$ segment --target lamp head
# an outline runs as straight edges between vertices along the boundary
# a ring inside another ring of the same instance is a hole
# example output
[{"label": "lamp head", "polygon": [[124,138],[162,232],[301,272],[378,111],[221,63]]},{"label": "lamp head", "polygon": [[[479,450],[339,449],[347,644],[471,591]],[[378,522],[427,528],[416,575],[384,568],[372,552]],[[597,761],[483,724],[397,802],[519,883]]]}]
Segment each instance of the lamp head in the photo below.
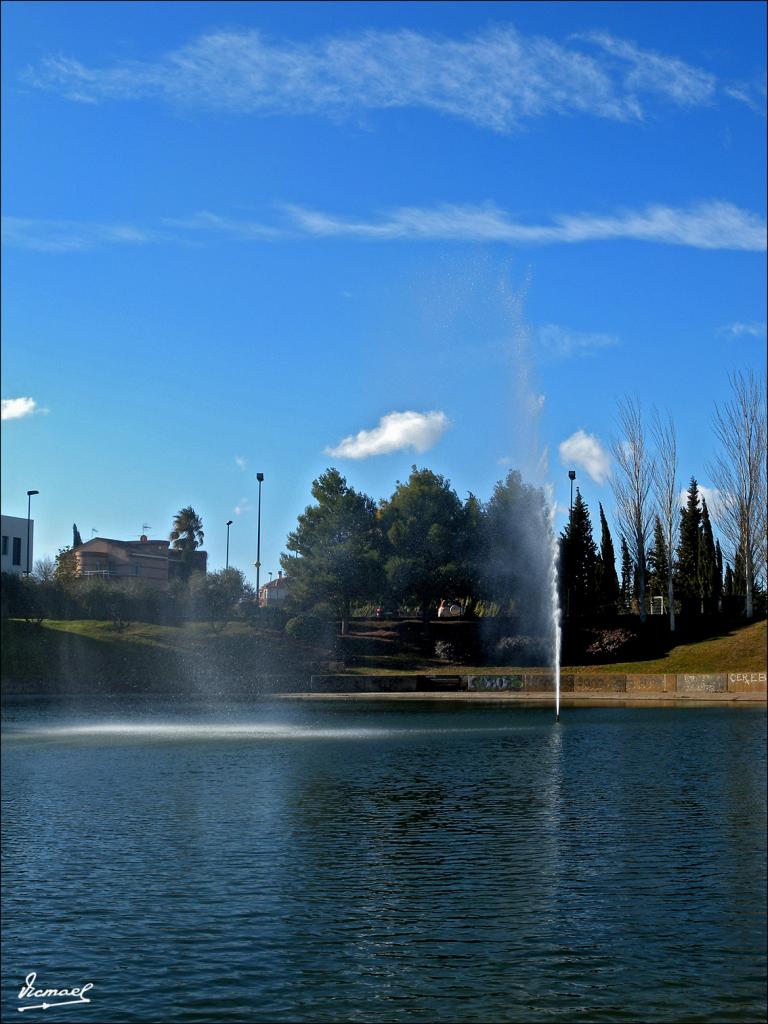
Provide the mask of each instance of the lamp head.
[{"label": "lamp head", "polygon": [[574,470],[570,470],[568,474],[570,480],[572,481],[576,479],[576,473]]},{"label": "lamp head", "polygon": [[256,478],[258,482],[263,482],[264,478],[264,474],[260,472],[256,474]]},{"label": "lamp head", "polygon": [[27,493],[28,496],[36,495],[40,493],[38,490],[28,490]]},{"label": "lamp head", "polygon": [[232,525],[234,521],[230,520],[226,522],[227,527],[228,527]]}]

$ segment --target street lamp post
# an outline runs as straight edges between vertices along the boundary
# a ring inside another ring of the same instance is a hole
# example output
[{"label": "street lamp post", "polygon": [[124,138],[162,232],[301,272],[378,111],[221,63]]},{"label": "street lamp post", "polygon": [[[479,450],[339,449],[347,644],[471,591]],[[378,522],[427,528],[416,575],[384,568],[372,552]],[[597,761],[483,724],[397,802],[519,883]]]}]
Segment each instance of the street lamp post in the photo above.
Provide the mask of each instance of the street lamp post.
[{"label": "street lamp post", "polygon": [[229,520],[226,524],[227,529],[226,548],[226,569],[230,568],[229,567],[229,551],[230,529],[233,521]]},{"label": "street lamp post", "polygon": [[257,607],[259,605],[260,599],[260,569],[261,565],[260,558],[260,534],[261,512],[261,502],[262,484],[264,480],[264,474],[260,472],[257,475],[257,480],[259,484],[258,499],[257,526],[257,559],[255,563],[256,573]]},{"label": "street lamp post", "polygon": [[[574,470],[570,470],[568,474],[570,482],[570,496],[569,519],[569,541],[572,541],[570,534],[572,527],[573,495],[573,484],[577,474]],[[567,602],[566,613],[566,617],[570,618],[571,583],[571,574],[572,566],[567,566],[568,574]]]},{"label": "street lamp post", "polygon": [[31,496],[39,494],[39,490],[27,490],[28,502],[27,530],[26,547],[26,576],[30,576],[30,541],[31,519]]}]

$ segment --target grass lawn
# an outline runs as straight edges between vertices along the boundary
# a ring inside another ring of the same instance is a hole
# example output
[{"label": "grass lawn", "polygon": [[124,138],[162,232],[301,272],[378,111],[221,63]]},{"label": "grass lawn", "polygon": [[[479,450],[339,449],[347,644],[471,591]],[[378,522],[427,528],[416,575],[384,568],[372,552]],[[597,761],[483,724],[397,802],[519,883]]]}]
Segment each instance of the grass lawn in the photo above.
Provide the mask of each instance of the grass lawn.
[{"label": "grass lawn", "polygon": [[673,647],[665,657],[653,660],[618,663],[610,665],[569,667],[563,671],[588,673],[603,672],[636,673],[689,673],[754,672],[765,671],[768,660],[766,646],[768,636],[767,623],[763,621],[737,629],[715,638]]},{"label": "grass lawn", "polygon": [[266,639],[268,635],[267,631],[257,631],[244,623],[228,623],[222,634],[213,634],[209,624],[202,622],[189,623],[181,626],[157,625],[146,623],[127,623],[119,630],[112,622],[96,620],[44,620],[43,628],[70,634],[105,643],[121,642],[174,651],[186,650],[209,643],[222,635],[227,639],[237,637],[252,637],[256,634]]},{"label": "grass lawn", "polygon": [[112,622],[88,620],[61,621],[47,620],[39,625],[21,620],[5,620],[2,625],[1,667],[3,680],[10,685],[23,684],[69,688],[114,686],[118,689],[196,687],[203,690],[219,683],[247,685],[257,676],[291,674],[307,677],[316,659],[316,652],[304,644],[292,641],[281,632],[255,628],[244,623],[229,623],[223,632],[214,633],[207,623],[170,626],[134,622],[117,629]]},{"label": "grass lawn", "polygon": [[[5,679],[43,683],[58,678],[126,679],[141,684],[146,680],[190,680],[207,672],[210,678],[247,680],[259,674],[291,674],[307,678],[312,673],[342,672],[352,675],[502,675],[537,670],[518,665],[494,666],[447,663],[427,654],[396,649],[361,654],[345,669],[328,661],[328,653],[286,637],[285,633],[236,622],[228,624],[223,632],[214,634],[206,622],[173,627],[131,622],[119,630],[108,621],[47,621],[41,626],[14,620],[3,624],[2,673]],[[766,671],[766,621],[761,621],[709,639],[673,647],[665,656],[652,659],[596,665],[562,666],[563,673],[697,673]]]},{"label": "grass lawn", "polygon": [[[563,673],[631,673],[638,674],[744,672],[766,671],[768,659],[766,651],[767,625],[764,621],[730,631],[718,637],[674,647],[662,658],[592,665],[562,666]],[[386,658],[379,656],[361,659],[362,664],[346,670],[346,674],[362,675],[371,674],[385,675],[426,673],[432,675],[502,675],[525,671],[540,671],[513,665],[491,667],[487,666],[447,665],[434,659],[423,659],[417,666],[405,653]]]}]

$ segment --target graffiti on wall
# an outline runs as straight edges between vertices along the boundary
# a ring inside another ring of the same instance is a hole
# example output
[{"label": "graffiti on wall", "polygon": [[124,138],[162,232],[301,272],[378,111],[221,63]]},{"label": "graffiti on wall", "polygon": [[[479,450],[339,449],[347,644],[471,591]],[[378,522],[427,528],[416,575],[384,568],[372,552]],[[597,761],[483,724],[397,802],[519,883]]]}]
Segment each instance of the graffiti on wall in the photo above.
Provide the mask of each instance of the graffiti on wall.
[{"label": "graffiti on wall", "polygon": [[507,675],[505,676],[483,676],[469,677],[468,686],[468,690],[495,690],[522,691],[524,688],[524,681],[522,676],[516,675]]}]

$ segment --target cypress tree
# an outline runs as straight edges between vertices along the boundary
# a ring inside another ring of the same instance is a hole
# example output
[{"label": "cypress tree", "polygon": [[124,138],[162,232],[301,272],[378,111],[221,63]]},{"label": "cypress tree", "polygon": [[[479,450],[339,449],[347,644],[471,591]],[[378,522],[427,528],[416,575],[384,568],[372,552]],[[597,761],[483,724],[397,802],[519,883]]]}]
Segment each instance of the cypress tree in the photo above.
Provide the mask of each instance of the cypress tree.
[{"label": "cypress tree", "polygon": [[72,547],[74,548],[82,545],[83,544],[81,536],[76,524],[73,524],[73,540]]},{"label": "cypress tree", "polygon": [[700,557],[701,511],[699,504],[699,493],[696,479],[692,477],[688,488],[686,505],[681,511],[680,536],[675,584],[675,588],[685,610],[689,612],[699,611],[701,599],[700,574],[699,563]]},{"label": "cypress tree", "polygon": [[594,616],[597,610],[597,549],[593,539],[591,519],[588,508],[577,487],[576,496],[568,524],[561,537],[561,551],[563,556],[565,601],[569,616],[584,618]]},{"label": "cypress tree", "polygon": [[733,575],[733,596],[744,597],[746,593],[746,577],[744,567],[744,560],[743,553],[740,549],[735,552]]},{"label": "cypress tree", "polygon": [[726,563],[726,565],[724,577],[723,590],[724,597],[731,598],[734,596],[734,577],[733,572],[729,563]]},{"label": "cypress tree", "polygon": [[667,584],[669,569],[669,560],[663,526],[660,517],[656,516],[655,522],[653,547],[648,555],[649,573],[649,588],[652,598],[659,596],[665,597],[667,592]]},{"label": "cypress tree", "polygon": [[624,613],[628,613],[631,609],[631,604],[634,587],[634,564],[625,538],[622,534],[621,543],[621,574],[620,597],[621,608]]},{"label": "cypress tree", "polygon": [[724,593],[723,564],[723,559],[722,552],[719,540],[716,541],[716,560],[718,587],[718,611],[720,611],[722,607],[722,597]]},{"label": "cypress tree", "polygon": [[700,586],[702,601],[702,611],[711,614],[716,611],[720,595],[720,578],[717,566],[717,556],[711,523],[705,499],[702,499],[702,522],[700,540],[699,572],[700,576]]},{"label": "cypress tree", "polygon": [[598,603],[601,614],[612,616],[616,613],[620,595],[620,588],[616,571],[614,546],[602,505],[599,502],[599,510],[601,530],[600,552],[597,564]]}]

